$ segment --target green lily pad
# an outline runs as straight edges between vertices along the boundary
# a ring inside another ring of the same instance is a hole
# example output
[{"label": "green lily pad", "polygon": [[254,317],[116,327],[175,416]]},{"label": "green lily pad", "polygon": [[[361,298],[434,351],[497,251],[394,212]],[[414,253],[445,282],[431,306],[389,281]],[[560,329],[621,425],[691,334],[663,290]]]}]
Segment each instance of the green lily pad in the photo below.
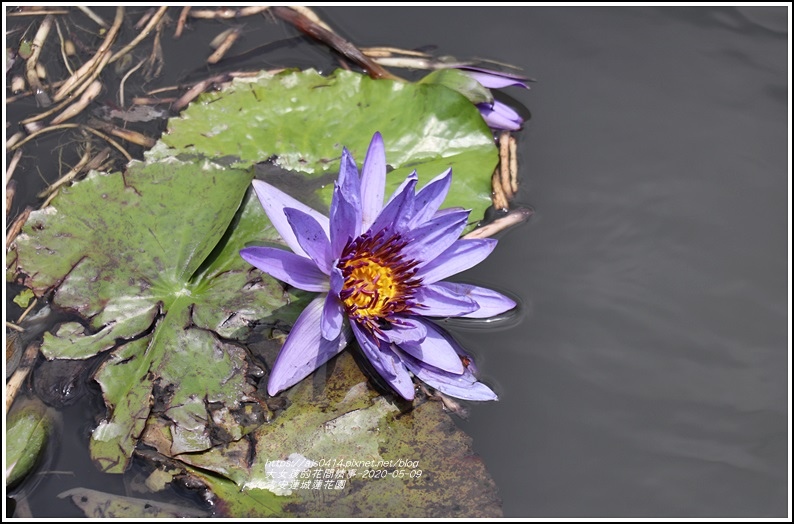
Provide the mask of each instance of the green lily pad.
[{"label": "green lily pad", "polygon": [[[435,82],[413,84],[400,81],[374,80],[364,75],[340,70],[327,77],[309,70],[271,75],[265,74],[255,79],[238,79],[224,92],[204,94],[179,117],[169,121],[169,130],[147,158],[156,159],[183,153],[199,153],[210,158],[225,158],[234,165],[244,167],[271,158],[281,168],[306,175],[309,180],[325,177],[328,181],[317,190],[326,207],[331,203],[332,187],[343,146],[349,148],[360,167],[373,133],[379,130],[384,138],[387,162],[394,169],[387,177],[387,197],[413,169],[417,171],[420,186],[449,167],[453,167],[453,184],[445,206],[461,206],[472,210],[472,221],[479,221],[491,202],[490,177],[499,159],[492,134],[474,105],[456,90]],[[488,95],[479,91],[479,97]]]},{"label": "green lily pad", "polygon": [[[439,403],[425,399],[412,405],[380,394],[372,388],[349,352],[344,352],[318,371],[313,380],[304,381],[287,392],[289,407],[255,430],[250,439],[237,440],[205,451],[178,456],[190,472],[212,488],[220,516],[249,518],[273,516],[324,517],[470,517],[500,517],[501,509],[495,485],[480,459],[472,451],[470,438],[457,428]],[[166,454],[170,443],[165,426],[158,429],[156,422],[148,426],[142,441]],[[253,344],[254,351],[260,354],[260,344]]]},{"label": "green lily pad", "polygon": [[[90,320],[87,328],[75,323],[63,324],[54,335],[46,333],[41,350],[49,358],[86,358],[118,346],[97,374],[111,416],[92,433],[92,457],[107,471],[123,472],[148,416],[155,386],[170,393],[167,415],[175,426],[175,453],[209,448],[206,417],[200,413],[202,402],[218,402],[235,407],[252,388],[244,380],[247,369],[244,350],[224,339],[243,339],[252,323],[266,318],[293,299],[278,282],[252,269],[235,253],[218,247],[247,192],[252,176],[251,172],[221,167],[201,159],[188,162],[172,161],[132,165],[125,174],[94,174],[60,194],[51,207],[33,213],[15,243],[16,270],[23,282],[40,295],[56,287],[54,302],[60,307],[73,310]],[[251,207],[244,221],[259,224],[263,219]]]},{"label": "green lily pad", "polygon": [[5,432],[6,452],[6,486],[11,487],[18,483],[33,469],[46,446],[52,424],[44,406],[37,403],[28,403],[15,411],[9,418]]},{"label": "green lily pad", "polygon": [[457,69],[442,69],[431,72],[420,80],[421,83],[436,84],[443,85],[460,93],[465,96],[472,104],[489,103],[493,102],[493,96],[489,90],[483,86],[470,75],[468,75]]}]

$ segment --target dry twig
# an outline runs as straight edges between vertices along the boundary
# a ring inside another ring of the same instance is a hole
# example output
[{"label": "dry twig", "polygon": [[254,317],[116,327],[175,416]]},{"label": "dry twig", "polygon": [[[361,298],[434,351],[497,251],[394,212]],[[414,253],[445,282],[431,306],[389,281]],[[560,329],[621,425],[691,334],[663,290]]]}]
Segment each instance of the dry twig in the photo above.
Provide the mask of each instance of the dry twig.
[{"label": "dry twig", "polygon": [[503,189],[501,182],[501,163],[493,173],[491,182],[492,188],[492,203],[495,209],[500,210],[507,210],[509,207],[509,203]]},{"label": "dry twig", "polygon": [[227,31],[226,35],[213,53],[207,58],[207,63],[212,64],[219,62],[239,37],[242,32],[240,28],[235,28]]},{"label": "dry twig", "polygon": [[87,124],[95,129],[99,129],[112,135],[127,141],[141,146],[145,148],[152,148],[157,141],[153,139],[135,131],[121,128],[110,123],[101,121],[94,119],[90,119]]},{"label": "dry twig", "polygon": [[192,87],[175,102],[170,108],[174,111],[179,112],[200,94],[214,84],[227,81],[231,78],[229,74],[224,73],[224,74],[217,75],[204,80],[196,84]]},{"label": "dry twig", "polygon": [[109,143],[125,156],[128,162],[132,160],[132,156],[115,140],[103,133],[86,125],[70,123],[65,123],[51,126],[35,131],[20,141],[15,143],[9,150],[13,150],[17,149],[28,142],[43,134],[62,129],[72,129],[79,128],[89,132],[101,138]]},{"label": "dry twig", "polygon": [[250,6],[238,9],[228,8],[220,8],[213,10],[209,9],[199,10],[191,10],[189,14],[190,18],[213,19],[231,19],[254,15],[265,11],[271,7],[267,6]]},{"label": "dry twig", "polygon": [[[41,206],[42,209],[47,207],[58,193],[54,190],[56,185],[60,186],[76,177],[79,173],[83,171],[87,172],[93,170],[102,170],[101,168],[102,164],[110,157],[111,149],[106,147],[87,162],[83,163],[83,159],[79,162],[84,164],[80,167],[76,166],[66,175],[60,179],[52,186],[53,190],[51,193]],[[40,196],[45,193],[43,192],[38,195]]]},{"label": "dry twig", "polygon": [[[22,89],[14,88],[12,78],[12,92],[18,93],[5,99],[5,103],[9,104],[30,96],[34,95],[33,91],[28,90],[21,92],[17,92],[24,90],[24,79]],[[56,88],[62,85],[65,81],[57,81],[50,83],[50,88]]]},{"label": "dry twig", "polygon": [[6,237],[6,247],[8,248],[13,241],[17,236],[21,230],[24,224],[27,220],[32,210],[30,207],[26,207],[26,208],[14,221],[9,228]]},{"label": "dry twig", "polygon": [[36,297],[28,306],[16,321],[16,324],[20,324],[26,317],[35,306],[37,303],[38,299]]},{"label": "dry twig", "polygon": [[499,149],[500,163],[499,161],[500,175],[499,184],[508,201],[512,199],[513,195],[511,190],[510,179],[510,131],[502,131],[499,136]]},{"label": "dry twig", "polygon": [[10,17],[35,16],[50,15],[62,15],[70,13],[68,10],[40,10],[38,11],[25,11],[5,13],[5,16]]},{"label": "dry twig", "polygon": [[102,18],[89,8],[84,6],[77,6],[77,8],[85,14],[92,20],[104,29],[108,29],[108,24]]},{"label": "dry twig", "polygon": [[38,355],[39,349],[39,345],[35,343],[31,343],[25,351],[23,355],[19,366],[7,383],[6,390],[6,398],[5,409],[7,413],[14,400],[31,369]]},{"label": "dry twig", "polygon": [[381,58],[392,57],[395,55],[400,55],[413,57],[430,58],[430,54],[424,52],[391,47],[368,47],[366,48],[361,48],[362,52],[373,58]]},{"label": "dry twig", "polygon": [[41,50],[53,24],[54,18],[53,14],[48,14],[42,21],[31,45],[32,52],[26,61],[26,77],[28,84],[35,95],[38,103],[43,107],[51,105],[52,101],[45,91],[40,81],[37,71],[37,65]]},{"label": "dry twig", "polygon": [[75,74],[68,59],[66,46],[66,42],[61,31],[60,25],[56,20],[56,29],[58,33],[60,45],[61,54],[64,64],[70,75]]},{"label": "dry twig", "polygon": [[161,6],[158,10],[152,17],[147,24],[133,40],[123,48],[112,56],[110,60],[111,64],[129,52],[142,41],[161,20],[169,6]]},{"label": "dry twig", "polygon": [[509,138],[509,157],[510,185],[512,194],[515,195],[518,191],[518,170],[517,147],[517,140],[511,135]]},{"label": "dry twig", "polygon": [[131,101],[132,105],[151,105],[166,104],[170,104],[176,101],[178,99],[175,97],[160,98],[150,97],[134,97]]},{"label": "dry twig", "polygon": [[16,184],[16,180],[11,180],[6,182],[6,207],[5,211],[6,217],[10,211],[14,196],[15,196]]},{"label": "dry twig", "polygon": [[371,78],[380,78],[397,79],[397,77],[386,70],[367,56],[354,45],[330,30],[304,14],[306,10],[297,10],[292,7],[279,7],[270,8],[275,16],[293,25],[301,31],[327,45],[366,70]]},{"label": "dry twig", "polygon": [[18,150],[14,155],[10,161],[7,169],[5,179],[5,183],[8,184],[11,179],[20,159],[22,155],[22,150]]},{"label": "dry twig", "polygon": [[[85,81],[74,88],[72,93],[72,97],[78,96],[91,87],[108,62],[110,56],[109,53],[105,53],[96,68],[91,71],[85,79]],[[58,105],[49,109],[50,110],[37,114],[19,122],[27,127],[27,125],[45,118],[60,111],[69,105],[71,99],[65,99]],[[74,77],[73,75],[70,79]]]},{"label": "dry twig", "polygon": [[125,84],[128,78],[136,71],[143,66],[147,59],[143,59],[136,65],[127,72],[122,78],[119,85],[119,105],[121,108],[125,108],[124,97],[124,90]]},{"label": "dry twig", "polygon": [[56,125],[74,117],[84,110],[99,94],[102,89],[102,83],[97,80],[95,80],[88,85],[86,89],[82,94],[79,100],[68,107],[51,121],[51,125]]},{"label": "dry twig", "polygon": [[[116,11],[116,15],[113,24],[107,33],[105,39],[100,46],[95,54],[68,79],[60,88],[53,97],[55,101],[60,101],[73,92],[86,78],[90,78],[89,82],[96,78],[101,70],[108,62],[108,57],[110,53],[110,47],[115,40],[119,32],[124,16],[124,7],[119,6]],[[90,75],[98,68],[96,75]]]},{"label": "dry twig", "polygon": [[191,9],[191,6],[184,6],[182,10],[178,19],[177,24],[174,35],[174,38],[177,39],[181,37],[188,15]]},{"label": "dry twig", "polygon": [[533,210],[526,208],[518,208],[511,211],[506,215],[498,219],[463,236],[462,238],[469,239],[488,238],[508,228],[525,221],[534,213]]},{"label": "dry twig", "polygon": [[55,182],[37,194],[37,198],[42,198],[55,192],[59,187],[73,179],[77,174],[81,172],[88,163],[91,157],[91,152],[89,147],[75,166],[65,175],[60,178]]}]

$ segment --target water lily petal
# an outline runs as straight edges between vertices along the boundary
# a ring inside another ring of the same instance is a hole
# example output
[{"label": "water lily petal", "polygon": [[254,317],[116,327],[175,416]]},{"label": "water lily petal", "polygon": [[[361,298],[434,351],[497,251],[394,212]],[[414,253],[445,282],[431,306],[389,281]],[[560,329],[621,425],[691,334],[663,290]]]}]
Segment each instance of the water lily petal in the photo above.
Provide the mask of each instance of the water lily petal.
[{"label": "water lily petal", "polygon": [[386,356],[384,356],[379,343],[366,329],[360,327],[357,322],[351,320],[350,324],[352,331],[362,350],[367,358],[379,374],[386,379],[392,378],[396,377],[396,372]]},{"label": "water lily petal", "polygon": [[349,201],[356,204],[360,203],[361,196],[360,190],[361,184],[356,164],[352,156],[347,148],[343,146],[343,150],[340,161],[340,169],[337,182],[344,192]]},{"label": "water lily petal", "polygon": [[287,207],[297,209],[312,216],[321,226],[328,236],[329,229],[329,219],[320,213],[264,181],[254,180],[252,184],[259,200],[272,224],[292,251],[300,255],[308,256],[300,245],[283,211]]},{"label": "water lily petal", "polygon": [[492,105],[488,104],[478,104],[477,106],[483,118],[488,126],[493,129],[508,130],[512,131],[521,129],[523,122],[523,118],[514,110],[505,104],[495,100]]},{"label": "water lily petal", "polygon": [[268,380],[268,394],[272,396],[283,390],[288,388],[297,383],[346,347],[351,337],[349,330],[343,330],[335,340],[326,340],[321,336],[320,319],[325,299],[325,295],[320,295],[311,302],[300,315],[295,323],[274,364]]},{"label": "water lily petal", "polygon": [[463,207],[459,206],[455,206],[453,207],[447,208],[436,211],[436,212],[433,216],[433,218],[437,218],[445,215],[457,212],[466,211]]},{"label": "water lily petal", "polygon": [[415,197],[414,190],[417,183],[417,177],[416,172],[412,172],[398,188],[372,224],[369,231],[375,232],[386,229],[401,233],[405,230],[413,214]]},{"label": "water lily petal", "polygon": [[383,207],[386,175],[386,165],[385,148],[381,134],[376,132],[371,141],[362,167],[361,182],[362,226],[363,231],[368,230]]},{"label": "water lily petal", "polygon": [[487,318],[495,316],[510,310],[516,307],[516,302],[503,294],[487,288],[468,284],[445,282],[439,282],[432,285],[437,289],[445,289],[454,294],[471,298],[479,305],[479,309],[459,316],[466,318]]},{"label": "water lily petal", "polygon": [[468,219],[469,211],[463,210],[434,217],[426,222],[421,226],[409,232],[409,243],[403,250],[403,255],[408,259],[419,261],[419,267],[431,261],[453,244],[458,238],[465,227]]},{"label": "water lily petal", "polygon": [[478,381],[468,369],[460,374],[449,373],[428,365],[397,349],[398,353],[407,367],[416,377],[444,394],[467,400],[482,401],[498,400],[498,396],[486,385]]},{"label": "water lily petal", "polygon": [[389,329],[382,330],[382,333],[375,333],[381,340],[399,345],[405,343],[420,344],[425,340],[427,333],[426,327],[417,318],[405,317],[393,319]]},{"label": "water lily petal", "polygon": [[312,260],[282,249],[270,247],[251,246],[241,249],[240,254],[242,258],[262,271],[299,289],[316,292],[329,291],[329,278],[315,264]]},{"label": "water lily petal", "polygon": [[472,67],[460,67],[466,74],[473,78],[484,87],[491,89],[497,89],[512,86],[516,86],[530,89],[526,82],[530,80],[525,77],[508,73],[504,73],[487,69]]},{"label": "water lily petal", "polygon": [[342,329],[344,321],[344,311],[339,296],[330,291],[325,301],[323,308],[321,323],[321,332],[324,339],[329,340],[333,340],[337,338]]},{"label": "water lily petal", "polygon": [[440,285],[445,283],[437,284],[426,284],[417,289],[414,296],[414,301],[421,306],[417,311],[423,316],[436,317],[457,317],[464,316],[478,310],[479,306],[473,299],[465,295],[455,292],[444,286]]},{"label": "water lily petal", "polygon": [[424,340],[420,343],[407,342],[402,344],[398,344],[398,347],[415,358],[440,370],[455,374],[462,374],[465,369],[454,345],[450,343],[450,337],[446,336],[438,326],[431,322],[417,317],[416,322],[424,325],[426,334]]},{"label": "water lily petal", "polygon": [[393,351],[390,344],[380,343],[358,326],[356,322],[350,322],[351,328],[363,352],[378,374],[396,391],[407,400],[412,400],[414,396],[414,385],[408,372],[401,360]]},{"label": "water lily petal", "polygon": [[361,232],[360,226],[361,222],[362,204],[361,199],[361,183],[355,161],[347,148],[343,148],[343,152],[340,164],[340,172],[337,183],[346,201],[352,206],[356,213],[356,217],[355,224],[356,226],[355,237]]},{"label": "water lily petal", "polygon": [[411,220],[411,226],[420,225],[431,217],[436,213],[446,197],[450,187],[452,170],[450,168],[429,182],[416,194],[414,204],[414,214]]},{"label": "water lily petal", "polygon": [[338,259],[348,241],[357,237],[360,233],[360,209],[357,209],[352,202],[348,201],[343,190],[335,184],[330,211],[331,220],[330,224],[331,258],[334,260]]},{"label": "water lily petal", "polygon": [[498,240],[492,239],[461,239],[456,241],[447,249],[431,261],[419,268],[416,275],[426,284],[433,283],[466,270],[478,264],[488,256],[496,246]]},{"label": "water lily petal", "polygon": [[344,277],[340,269],[334,266],[331,270],[330,279],[330,290],[334,295],[338,296],[344,284]]},{"label": "water lily petal", "polygon": [[284,213],[301,247],[308,256],[314,261],[319,269],[325,274],[329,274],[332,261],[330,257],[331,245],[326,233],[320,225],[312,216],[293,208],[285,208]]}]

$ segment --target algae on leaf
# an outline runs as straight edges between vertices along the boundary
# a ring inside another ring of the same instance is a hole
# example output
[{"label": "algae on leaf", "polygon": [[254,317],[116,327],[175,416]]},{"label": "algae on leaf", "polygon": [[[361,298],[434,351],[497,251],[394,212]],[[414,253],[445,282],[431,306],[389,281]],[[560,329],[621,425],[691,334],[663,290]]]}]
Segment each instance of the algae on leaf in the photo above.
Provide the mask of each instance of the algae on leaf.
[{"label": "algae on leaf", "polygon": [[[149,414],[154,386],[170,394],[168,415],[180,437],[174,452],[207,448],[207,422],[198,405],[202,402],[223,402],[236,407],[253,388],[244,381],[247,368],[244,349],[219,338],[217,332],[230,339],[244,339],[251,323],[265,319],[292,299],[278,283],[252,269],[237,256],[220,250],[210,258],[234,217],[252,179],[251,171],[225,168],[198,157],[191,162],[164,160],[158,163],[135,163],[123,174],[95,174],[63,191],[47,209],[33,213],[12,248],[16,251],[15,269],[22,281],[39,295],[55,288],[54,303],[61,308],[73,310],[90,321],[87,330],[74,323],[62,325],[55,335],[46,334],[41,349],[48,358],[84,359],[116,347],[97,374],[111,416],[93,432],[91,446],[93,459],[106,471],[123,472]],[[223,269],[212,272],[197,270],[211,266]]]},{"label": "algae on leaf", "polygon": [[[287,392],[289,406],[271,421],[256,428],[250,439],[242,439],[201,452],[178,456],[189,472],[212,488],[221,516],[249,518],[267,516],[329,517],[494,517],[503,516],[497,490],[482,461],[471,449],[471,439],[461,431],[444,411],[441,403],[422,397],[413,404],[382,395],[371,386],[352,356],[345,352],[321,367],[315,380],[305,380]],[[153,424],[148,427],[142,441],[162,452],[167,452],[168,438]],[[258,355],[263,342],[253,344],[252,348]]]}]

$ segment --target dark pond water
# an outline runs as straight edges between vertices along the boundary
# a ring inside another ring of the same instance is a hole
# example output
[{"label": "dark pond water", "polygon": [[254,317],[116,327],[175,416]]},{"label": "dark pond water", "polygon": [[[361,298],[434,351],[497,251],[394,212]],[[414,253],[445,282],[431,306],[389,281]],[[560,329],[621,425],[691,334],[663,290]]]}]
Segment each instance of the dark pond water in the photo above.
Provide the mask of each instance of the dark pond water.
[{"label": "dark pond water", "polygon": [[[461,422],[499,487],[506,517],[784,517],[788,511],[790,312],[788,306],[789,147],[788,18],[787,8],[477,8],[318,8],[318,12],[358,45],[437,46],[438,54],[490,58],[514,64],[539,81],[529,91],[509,90],[508,94],[531,111],[532,118],[518,138],[522,183],[517,201],[536,209],[531,221],[504,234],[494,255],[460,279],[509,291],[523,300],[522,322],[502,330],[454,328],[454,332],[477,357],[484,378],[500,394],[500,402],[471,406],[469,419]],[[53,496],[75,485],[124,492],[123,480],[93,473],[85,443],[94,421],[85,404],[66,409],[62,441],[49,469],[68,473],[43,477],[30,501],[35,516],[81,516],[71,503]],[[166,70],[162,85],[183,79],[204,61],[206,45],[223,24],[216,23],[206,35],[191,34],[176,43],[165,37]],[[275,45],[263,64],[305,67],[328,60],[321,47],[305,44],[299,49]],[[265,23],[270,33],[267,43],[296,33]],[[28,163],[25,176],[38,177],[35,167]],[[41,166],[52,165],[42,152]]]}]

